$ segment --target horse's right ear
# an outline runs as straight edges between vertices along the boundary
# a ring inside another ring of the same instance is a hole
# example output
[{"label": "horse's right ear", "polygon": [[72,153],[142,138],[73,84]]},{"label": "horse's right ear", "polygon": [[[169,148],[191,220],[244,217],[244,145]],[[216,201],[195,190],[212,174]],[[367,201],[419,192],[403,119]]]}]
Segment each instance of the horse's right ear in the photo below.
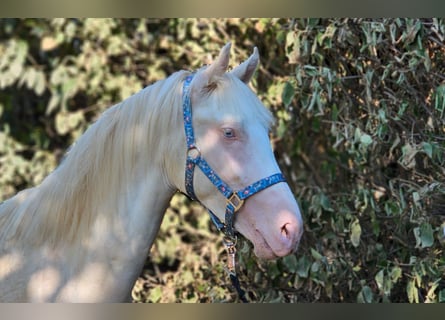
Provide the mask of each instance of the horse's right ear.
[{"label": "horse's right ear", "polygon": [[227,69],[228,68],[230,55],[231,43],[229,42],[222,48],[216,60],[210,65],[201,72],[197,73],[193,82],[193,88],[203,88],[209,86],[213,83],[216,78],[223,76]]}]

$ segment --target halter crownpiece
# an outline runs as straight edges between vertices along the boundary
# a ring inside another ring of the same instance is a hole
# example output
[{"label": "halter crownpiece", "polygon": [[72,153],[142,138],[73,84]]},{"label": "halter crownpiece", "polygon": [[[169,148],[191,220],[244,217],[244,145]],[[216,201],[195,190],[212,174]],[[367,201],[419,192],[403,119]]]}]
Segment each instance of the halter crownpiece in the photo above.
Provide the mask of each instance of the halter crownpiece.
[{"label": "halter crownpiece", "polygon": [[192,123],[192,112],[190,86],[194,73],[185,78],[183,86],[183,107],[184,125],[187,148],[187,155],[185,173],[185,181],[186,193],[191,199],[199,201],[194,191],[193,182],[194,170],[197,165],[204,174],[223,195],[226,199],[225,221],[223,224],[220,220],[211,210],[207,208],[211,218],[216,227],[235,243],[236,241],[234,223],[235,213],[240,210],[247,198],[275,184],[286,181],[284,177],[281,173],[274,174],[268,177],[262,179],[238,191],[233,191],[231,187],[221,179],[202,156],[199,147],[196,145]]}]

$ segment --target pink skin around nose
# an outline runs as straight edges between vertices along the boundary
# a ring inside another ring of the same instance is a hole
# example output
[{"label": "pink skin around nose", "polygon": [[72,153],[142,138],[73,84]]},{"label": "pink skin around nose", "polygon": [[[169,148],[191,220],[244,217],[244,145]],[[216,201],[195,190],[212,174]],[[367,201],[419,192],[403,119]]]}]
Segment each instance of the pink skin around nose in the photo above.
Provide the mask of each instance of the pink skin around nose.
[{"label": "pink skin around nose", "polygon": [[296,251],[303,232],[303,224],[299,208],[287,184],[283,183],[279,183],[254,195],[247,199],[243,207],[237,214],[238,215],[235,219],[235,228],[253,243],[254,247],[254,252],[257,257],[265,259],[273,259],[291,254]]}]

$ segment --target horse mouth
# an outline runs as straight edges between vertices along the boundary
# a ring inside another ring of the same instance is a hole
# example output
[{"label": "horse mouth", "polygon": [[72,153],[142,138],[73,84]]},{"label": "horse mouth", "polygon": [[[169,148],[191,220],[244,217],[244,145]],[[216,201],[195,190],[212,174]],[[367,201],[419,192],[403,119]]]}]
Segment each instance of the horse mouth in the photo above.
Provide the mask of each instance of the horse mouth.
[{"label": "horse mouth", "polygon": [[283,254],[282,252],[278,252],[271,247],[271,246],[263,236],[259,230],[256,230],[257,238],[256,236],[256,241],[252,241],[252,242],[254,246],[254,253],[258,258],[266,260],[274,260],[286,255],[287,255],[291,252],[287,252]]},{"label": "horse mouth", "polygon": [[249,239],[253,245],[253,251],[256,256],[261,259],[269,260],[273,260],[293,254],[297,251],[302,233],[303,232],[295,233],[289,237],[289,233],[282,234],[279,236],[275,235],[275,236],[268,237],[259,229],[255,228],[253,233]]}]

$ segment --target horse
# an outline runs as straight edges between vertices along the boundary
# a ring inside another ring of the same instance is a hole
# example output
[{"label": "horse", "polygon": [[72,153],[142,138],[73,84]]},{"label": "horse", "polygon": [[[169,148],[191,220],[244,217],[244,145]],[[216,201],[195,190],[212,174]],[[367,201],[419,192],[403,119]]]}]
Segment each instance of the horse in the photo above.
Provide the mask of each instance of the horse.
[{"label": "horse", "polygon": [[[134,284],[140,274],[171,198],[177,192],[182,192],[197,200],[211,212],[232,233],[240,233],[252,243],[254,255],[262,259],[274,259],[295,253],[303,231],[303,226],[299,205],[281,173],[273,153],[268,135],[273,117],[248,85],[259,63],[259,54],[255,47],[249,59],[228,71],[231,43],[226,43],[213,63],[194,71],[181,70],[144,88],[135,94],[107,109],[68,150],[61,162],[39,185],[21,191],[0,205],[0,302],[114,302],[129,301]],[[183,104],[188,104],[188,111],[184,112]],[[232,190],[230,195],[225,194],[226,189]],[[202,170],[189,171],[197,166]],[[187,135],[187,131],[192,131],[192,137]]]}]

